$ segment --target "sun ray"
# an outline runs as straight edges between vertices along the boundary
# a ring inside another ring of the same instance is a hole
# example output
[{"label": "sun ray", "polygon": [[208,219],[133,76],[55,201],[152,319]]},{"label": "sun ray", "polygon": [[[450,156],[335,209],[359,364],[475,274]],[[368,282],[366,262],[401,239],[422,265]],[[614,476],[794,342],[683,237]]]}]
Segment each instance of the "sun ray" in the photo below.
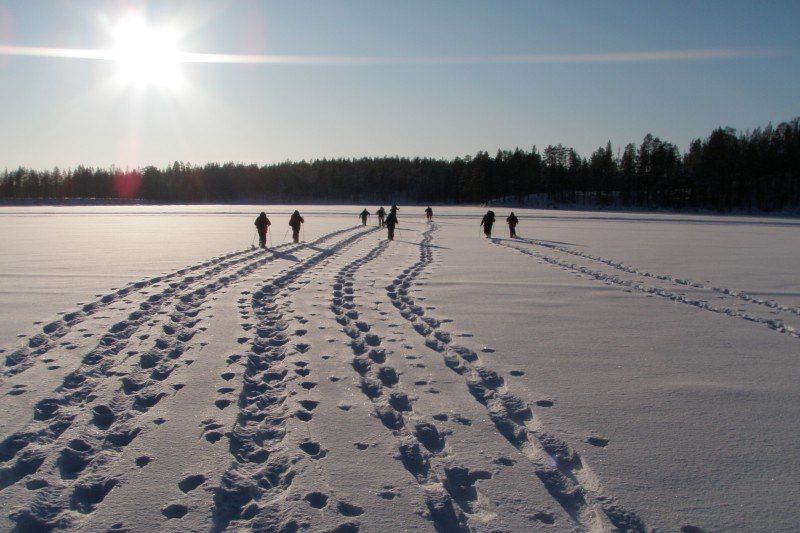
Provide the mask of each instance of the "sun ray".
[{"label": "sun ray", "polygon": [[[420,65],[473,64],[566,64],[599,63],[664,62],[736,59],[778,56],[786,52],[776,48],[752,47],[635,51],[596,53],[500,55],[476,56],[355,56],[309,55],[239,54],[196,53],[179,51],[170,44],[161,48],[164,52],[164,57],[158,57],[151,43],[136,52],[141,57],[149,57],[162,64],[199,63],[239,64],[308,65]],[[118,50],[24,47],[0,45],[0,55],[112,60],[126,56]],[[153,36],[155,42],[172,43],[169,39],[157,34],[144,34]]]}]

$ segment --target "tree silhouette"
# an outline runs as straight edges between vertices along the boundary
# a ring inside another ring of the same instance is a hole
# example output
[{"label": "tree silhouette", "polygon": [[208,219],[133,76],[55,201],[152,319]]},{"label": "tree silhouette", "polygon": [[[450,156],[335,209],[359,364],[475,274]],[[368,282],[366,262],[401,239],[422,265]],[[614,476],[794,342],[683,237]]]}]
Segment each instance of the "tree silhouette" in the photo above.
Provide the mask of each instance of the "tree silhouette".
[{"label": "tree silhouette", "polygon": [[535,146],[530,149],[499,150],[494,156],[483,150],[472,156],[445,159],[392,157],[350,159],[344,158],[280,163],[262,166],[237,163],[211,163],[200,166],[177,161],[162,169],[151,166],[132,170],[86,168],[39,170],[20,168],[0,173],[0,198],[13,202],[47,199],[132,199],[155,202],[215,202],[256,201],[260,202],[325,201],[388,203],[396,201],[481,203],[504,198],[522,203],[533,194],[551,204],[618,205],[648,208],[708,208],[717,210],[750,209],[769,211],[800,207],[800,117],[791,121],[742,133],[730,128],[717,128],[707,138],[693,140],[684,155],[674,145],[648,133],[638,146],[630,144],[615,155],[610,141],[584,159],[571,147],[549,145],[540,153]]}]

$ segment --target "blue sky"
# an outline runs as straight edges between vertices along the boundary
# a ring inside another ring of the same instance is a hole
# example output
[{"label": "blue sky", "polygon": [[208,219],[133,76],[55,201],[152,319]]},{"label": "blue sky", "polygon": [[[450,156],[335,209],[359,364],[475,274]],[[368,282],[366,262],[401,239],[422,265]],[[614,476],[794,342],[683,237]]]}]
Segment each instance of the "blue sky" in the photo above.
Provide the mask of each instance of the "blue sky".
[{"label": "blue sky", "polygon": [[[685,149],[691,139],[704,136],[719,125],[747,129],[800,116],[800,59],[796,31],[800,2],[697,1],[693,2],[449,2],[299,1],[159,2],[66,0],[0,1],[0,87],[0,167],[110,166],[164,165],[175,160],[202,163],[209,161],[268,162],[342,156],[411,155],[449,157],[507,148],[564,143],[586,155],[609,140],[617,147],[640,140],[649,131]],[[115,50],[115,21],[139,12],[151,28],[169,28],[181,34],[177,44],[181,52],[256,56],[337,57],[343,64],[293,62],[289,64],[181,63],[174,66],[180,77],[175,86],[120,81],[120,65],[114,60],[47,57],[52,49]],[[652,53],[689,50],[724,51],[722,58],[626,61],[560,61],[574,54]],[[546,61],[508,62],[506,56],[551,57]],[[15,53],[19,47],[43,49],[42,58]],[[348,63],[347,58],[372,58],[368,64]]]}]

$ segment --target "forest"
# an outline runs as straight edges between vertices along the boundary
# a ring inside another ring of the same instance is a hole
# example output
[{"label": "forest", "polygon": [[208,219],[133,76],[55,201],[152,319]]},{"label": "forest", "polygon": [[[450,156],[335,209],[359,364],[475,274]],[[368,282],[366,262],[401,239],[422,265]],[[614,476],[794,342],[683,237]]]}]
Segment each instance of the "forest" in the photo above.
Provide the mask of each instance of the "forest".
[{"label": "forest", "polygon": [[561,144],[544,148],[500,150],[493,156],[483,150],[472,156],[443,159],[395,157],[343,158],[270,164],[210,163],[202,166],[176,162],[165,168],[147,167],[130,170],[78,167],[70,169],[39,170],[24,168],[0,172],[0,201],[8,203],[78,199],[147,201],[155,203],[252,202],[365,202],[488,203],[499,200],[523,204],[532,194],[552,205],[620,206],[642,208],[772,211],[793,210],[800,207],[800,117],[786,122],[740,133],[731,128],[717,128],[707,138],[693,140],[685,153],[669,142],[647,133],[639,145],[631,144],[615,150],[609,142],[586,157]]}]

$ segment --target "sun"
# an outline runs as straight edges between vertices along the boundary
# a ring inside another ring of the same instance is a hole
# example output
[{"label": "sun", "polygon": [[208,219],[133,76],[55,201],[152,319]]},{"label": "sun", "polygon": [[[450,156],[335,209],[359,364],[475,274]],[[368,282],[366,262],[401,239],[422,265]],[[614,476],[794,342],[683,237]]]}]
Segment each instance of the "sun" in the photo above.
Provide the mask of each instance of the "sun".
[{"label": "sun", "polygon": [[113,55],[118,67],[118,77],[122,83],[143,86],[151,85],[169,88],[175,88],[181,80],[180,69],[180,55],[178,47],[178,33],[170,28],[150,26],[142,16],[132,14],[124,17],[113,27],[112,34],[114,41]]}]

